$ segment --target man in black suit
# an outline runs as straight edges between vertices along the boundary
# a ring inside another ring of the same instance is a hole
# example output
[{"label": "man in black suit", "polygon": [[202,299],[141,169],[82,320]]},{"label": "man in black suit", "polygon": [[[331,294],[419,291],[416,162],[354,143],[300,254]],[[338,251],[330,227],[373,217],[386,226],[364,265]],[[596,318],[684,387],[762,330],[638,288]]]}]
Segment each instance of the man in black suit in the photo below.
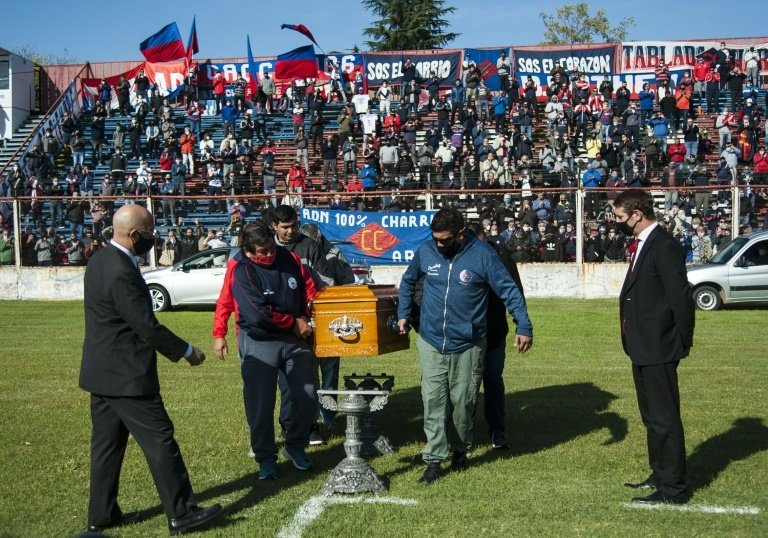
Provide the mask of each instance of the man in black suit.
[{"label": "man in black suit", "polygon": [[204,352],[186,342],[160,324],[153,314],[149,292],[138,267],[136,256],[146,254],[154,245],[154,219],[148,211],[139,205],[125,205],[116,212],[113,219],[113,238],[108,247],[100,250],[90,259],[84,278],[85,335],[79,385],[91,394],[92,438],[91,443],[91,472],[88,532],[100,532],[108,528],[138,521],[138,513],[122,513],[117,501],[120,472],[129,432],[144,452],[167,517],[172,535],[204,524],[221,513],[221,506],[216,504],[208,508],[199,507],[196,503],[185,464],[173,435],[174,429],[160,396],[157,369],[157,351],[174,361],[184,358],[193,366],[201,364],[205,358]]},{"label": "man in black suit", "polygon": [[683,425],[681,421],[677,369],[680,360],[687,356],[692,346],[695,320],[691,289],[687,277],[683,251],[673,237],[657,224],[653,201],[650,194],[637,188],[620,193],[614,203],[616,221],[628,236],[635,236],[629,248],[630,264],[620,296],[620,317],[623,348],[632,361],[633,375],[641,418],[646,428],[651,475],[644,481],[625,485],[638,489],[656,489],[650,496],[632,498],[640,503],[686,503],[689,497],[686,485],[686,458]]}]

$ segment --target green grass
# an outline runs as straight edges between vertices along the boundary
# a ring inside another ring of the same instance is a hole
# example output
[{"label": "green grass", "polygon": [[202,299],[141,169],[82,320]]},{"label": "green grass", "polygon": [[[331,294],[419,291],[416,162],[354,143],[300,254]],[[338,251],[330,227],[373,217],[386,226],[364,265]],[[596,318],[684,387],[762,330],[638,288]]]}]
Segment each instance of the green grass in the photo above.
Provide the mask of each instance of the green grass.
[{"label": "green grass", "polygon": [[[530,300],[536,335],[534,349],[525,356],[509,353],[505,374],[512,452],[490,451],[481,412],[478,416],[477,441],[470,470],[458,475],[447,474],[429,488],[416,483],[424,466],[414,459],[423,445],[416,350],[378,357],[342,360],[342,373],[386,372],[396,375],[395,391],[376,421],[397,447],[396,453],[372,459],[373,466],[390,480],[389,495],[417,500],[417,506],[363,504],[330,506],[305,530],[305,536],[507,536],[516,535],[647,536],[765,536],[768,514],[747,516],[632,510],[621,506],[634,494],[621,483],[646,477],[645,435],[637,411],[629,364],[618,339],[616,301],[563,300]],[[77,388],[83,328],[81,303],[1,302],[0,453],[0,536],[69,536],[85,527],[88,492],[90,422],[87,394]],[[768,507],[768,445],[765,336],[765,310],[733,309],[712,313],[698,313],[694,352],[680,369],[683,416],[687,437],[690,483],[695,489],[693,504]],[[319,470],[303,474],[281,460],[279,481],[267,483],[256,480],[256,465],[245,456],[248,446],[238,366],[231,337],[231,355],[223,364],[212,357],[198,369],[160,359],[162,391],[200,503],[222,502],[226,513],[219,526],[200,534],[207,536],[275,536],[307,499],[318,494],[328,472],[342,457],[341,438],[309,451]],[[143,510],[148,518],[115,534],[122,536],[167,536],[166,521],[143,456],[132,440],[123,469],[120,500],[124,510]],[[160,320],[179,334],[210,351],[212,312],[181,311],[162,314]]]}]

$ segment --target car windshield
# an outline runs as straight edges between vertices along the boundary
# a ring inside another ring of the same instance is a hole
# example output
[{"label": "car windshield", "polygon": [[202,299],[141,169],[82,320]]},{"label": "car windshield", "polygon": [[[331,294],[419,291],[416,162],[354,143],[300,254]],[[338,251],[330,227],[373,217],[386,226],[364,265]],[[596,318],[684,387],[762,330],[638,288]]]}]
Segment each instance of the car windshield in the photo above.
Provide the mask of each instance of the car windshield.
[{"label": "car windshield", "polygon": [[738,237],[723,249],[715,254],[710,261],[709,263],[723,265],[733,258],[733,256],[750,240],[744,237]]},{"label": "car windshield", "polygon": [[226,264],[228,251],[220,249],[204,253],[189,259],[183,263],[183,269],[186,271],[200,269],[207,269],[219,267],[222,267]]}]

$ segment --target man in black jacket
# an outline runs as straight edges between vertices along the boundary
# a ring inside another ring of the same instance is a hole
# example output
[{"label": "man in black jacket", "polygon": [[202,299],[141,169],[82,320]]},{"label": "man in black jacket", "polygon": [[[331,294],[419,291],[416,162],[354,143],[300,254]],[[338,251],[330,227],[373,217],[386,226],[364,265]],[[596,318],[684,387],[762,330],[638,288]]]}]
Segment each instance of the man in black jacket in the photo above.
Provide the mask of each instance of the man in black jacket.
[{"label": "man in black jacket", "polygon": [[632,499],[644,504],[685,503],[689,497],[686,482],[686,456],[683,426],[681,420],[677,370],[680,360],[688,355],[692,346],[695,321],[694,304],[686,273],[684,253],[675,239],[657,224],[653,200],[650,193],[637,189],[630,189],[620,194],[614,202],[616,221],[626,234],[635,238],[628,248],[630,255],[628,272],[620,295],[620,321],[623,349],[632,361],[633,375],[640,414],[647,431],[648,452],[651,475],[641,482],[625,484],[634,489],[655,489],[653,494]]},{"label": "man in black jacket", "polygon": [[157,369],[157,350],[175,362],[184,357],[193,366],[201,364],[206,357],[203,352],[180,338],[159,323],[153,314],[149,291],[139,271],[136,256],[145,254],[155,244],[153,216],[140,205],[126,205],[115,213],[113,221],[114,234],[109,246],[93,255],[87,267],[84,279],[85,334],[79,384],[82,389],[91,393],[90,401],[92,422],[90,498],[87,532],[102,532],[108,528],[138,521],[138,513],[122,513],[117,501],[120,471],[130,433],[145,454],[167,517],[171,535],[205,524],[221,512],[220,504],[205,508],[197,505],[184,462],[173,434],[173,426],[160,397]]}]

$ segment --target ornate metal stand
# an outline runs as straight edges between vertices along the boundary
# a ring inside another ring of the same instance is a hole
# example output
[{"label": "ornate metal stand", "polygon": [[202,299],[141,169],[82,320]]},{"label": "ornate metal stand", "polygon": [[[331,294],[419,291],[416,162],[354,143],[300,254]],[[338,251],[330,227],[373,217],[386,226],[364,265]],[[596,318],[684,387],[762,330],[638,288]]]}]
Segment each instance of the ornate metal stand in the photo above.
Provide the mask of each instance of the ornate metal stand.
[{"label": "ornate metal stand", "polygon": [[[362,421],[360,438],[363,442],[363,455],[368,456],[375,456],[389,454],[394,452],[393,446],[388,438],[380,432],[380,430],[373,425],[372,415],[369,411],[362,416]],[[383,373],[379,375],[374,375],[370,373],[363,375],[354,374],[343,377],[345,389],[359,391],[391,391],[394,385],[394,376]]]},{"label": "ornate metal stand", "polygon": [[[387,402],[389,391],[383,390],[319,390],[318,394],[321,404],[327,409],[344,413],[347,417],[346,438],[344,445],[346,456],[334,469],[322,488],[322,494],[342,493],[355,494],[367,492],[379,493],[387,490],[387,486],[383,478],[377,474],[363,457],[363,441],[361,437],[361,421],[365,416],[369,416],[371,412],[381,410]],[[344,396],[338,404],[333,397],[334,395]]]}]

